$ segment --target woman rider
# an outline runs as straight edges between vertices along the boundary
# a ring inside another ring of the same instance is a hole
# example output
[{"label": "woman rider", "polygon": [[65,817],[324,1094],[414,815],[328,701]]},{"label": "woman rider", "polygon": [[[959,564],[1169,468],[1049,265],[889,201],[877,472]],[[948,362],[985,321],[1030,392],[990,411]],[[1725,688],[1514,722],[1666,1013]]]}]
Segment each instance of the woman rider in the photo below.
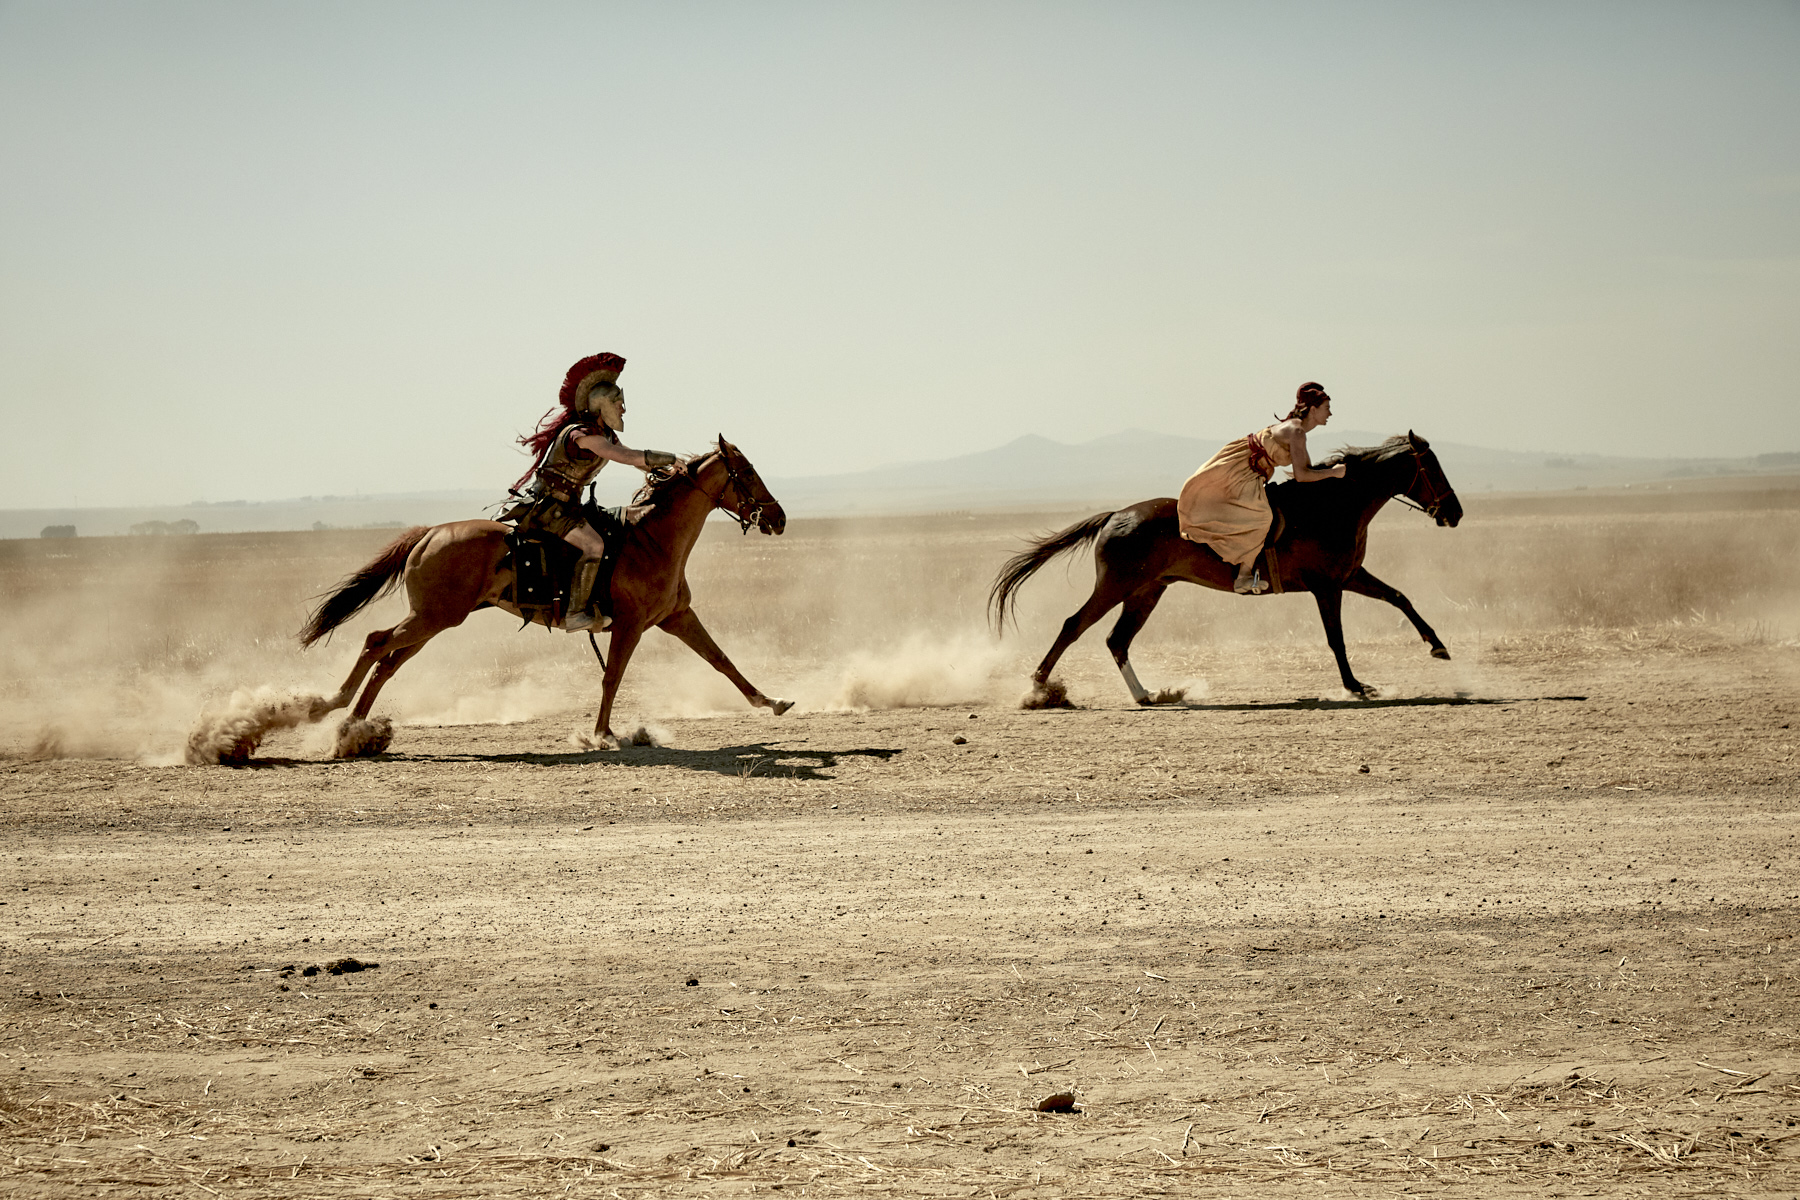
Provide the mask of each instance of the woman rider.
[{"label": "woman rider", "polygon": [[606,545],[602,536],[586,519],[579,493],[610,460],[646,470],[674,465],[677,456],[659,450],[637,451],[624,446],[617,435],[624,427],[625,399],[617,380],[626,360],[616,354],[603,353],[579,359],[567,372],[559,394],[560,412],[552,408],[533,433],[518,440],[535,454],[535,466],[515,483],[514,491],[530,480],[523,503],[507,511],[501,519],[515,521],[520,530],[543,530],[564,538],[583,552],[576,565],[563,629],[589,629],[595,620],[588,608]]},{"label": "woman rider", "polygon": [[1294,479],[1303,483],[1345,476],[1343,464],[1322,468],[1311,464],[1305,434],[1328,423],[1331,399],[1318,382],[1307,382],[1298,389],[1295,405],[1285,419],[1225,446],[1184,483],[1177,501],[1180,534],[1187,539],[1210,546],[1225,562],[1238,568],[1233,590],[1241,594],[1259,594],[1269,587],[1253,569],[1273,520],[1265,486],[1277,467],[1291,466]]}]

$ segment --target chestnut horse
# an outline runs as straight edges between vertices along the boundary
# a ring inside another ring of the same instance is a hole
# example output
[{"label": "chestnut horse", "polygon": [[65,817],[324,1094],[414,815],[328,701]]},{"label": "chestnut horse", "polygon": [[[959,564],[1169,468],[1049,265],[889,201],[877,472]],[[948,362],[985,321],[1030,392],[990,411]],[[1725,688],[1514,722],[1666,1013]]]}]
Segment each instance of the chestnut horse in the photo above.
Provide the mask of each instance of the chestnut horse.
[{"label": "chestnut horse", "polygon": [[[1266,490],[1273,510],[1286,521],[1273,542],[1281,592],[1308,591],[1313,594],[1346,691],[1368,698],[1373,691],[1354,677],[1346,657],[1340,603],[1345,590],[1385,601],[1402,611],[1439,659],[1449,659],[1448,650],[1403,594],[1362,567],[1369,523],[1390,499],[1403,495],[1443,526],[1456,526],[1463,509],[1426,440],[1410,432],[1372,448],[1344,450],[1327,461],[1346,465],[1346,477],[1305,483],[1275,483]],[[1174,498],[1158,498],[1095,516],[1037,541],[1005,564],[990,591],[990,615],[1002,626],[1019,587],[1050,559],[1093,540],[1097,577],[1092,596],[1064,624],[1053,646],[1037,668],[1025,707],[1042,707],[1063,703],[1061,686],[1050,681],[1051,671],[1070,644],[1117,605],[1125,606],[1106,643],[1135,701],[1142,705],[1179,702],[1181,691],[1150,692],[1141,685],[1129,661],[1129,647],[1170,583],[1184,581],[1231,593],[1236,571],[1211,549],[1179,536]]]},{"label": "chestnut horse", "polygon": [[[676,636],[735,684],[751,704],[785,714],[793,702],[766,696],[749,683],[716,645],[692,609],[685,564],[709,513],[718,508],[767,535],[781,534],[786,515],[742,452],[721,437],[713,450],[651,473],[625,514],[625,534],[610,583],[610,652],[606,655],[602,698],[589,748],[617,749],[609,722],[620,681],[642,634],[654,626]],[[411,611],[395,626],[369,634],[354,667],[324,712],[349,705],[366,674],[374,671],[339,735],[339,755],[377,753],[387,746],[387,726],[367,720],[378,693],[396,671],[438,633],[461,624],[470,613],[487,606],[522,615],[504,594],[513,580],[512,567],[503,564],[510,527],[494,520],[468,520],[411,529],[324,599],[300,634],[302,646],[311,646],[368,604],[405,583]]]}]

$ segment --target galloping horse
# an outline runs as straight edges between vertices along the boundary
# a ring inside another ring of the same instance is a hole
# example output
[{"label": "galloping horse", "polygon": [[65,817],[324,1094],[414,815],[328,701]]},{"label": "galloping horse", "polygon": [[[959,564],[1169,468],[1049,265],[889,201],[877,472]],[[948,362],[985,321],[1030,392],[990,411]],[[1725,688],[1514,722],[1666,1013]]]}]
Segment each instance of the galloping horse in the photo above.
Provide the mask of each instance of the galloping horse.
[{"label": "galloping horse", "polygon": [[[1341,618],[1342,593],[1348,591],[1389,602],[1407,616],[1437,658],[1449,659],[1448,650],[1403,594],[1362,568],[1368,524],[1389,499],[1403,495],[1443,526],[1456,526],[1463,515],[1461,505],[1426,440],[1410,432],[1373,448],[1347,449],[1327,461],[1346,465],[1345,478],[1271,485],[1266,492],[1279,520],[1286,519],[1273,544],[1277,591],[1311,591],[1315,600],[1346,691],[1366,698],[1373,692],[1354,677],[1346,657]],[[1051,558],[1093,540],[1097,577],[1092,596],[1064,624],[1054,644],[1036,670],[1027,708],[1061,703],[1061,687],[1050,682],[1051,671],[1069,646],[1116,605],[1125,606],[1106,643],[1135,701],[1142,705],[1178,702],[1182,692],[1151,693],[1141,685],[1129,661],[1129,646],[1171,582],[1186,581],[1230,593],[1236,570],[1210,549],[1179,536],[1174,498],[1158,498],[1094,516],[1039,540],[1004,565],[990,591],[989,608],[996,625],[1003,625],[1018,588]]]},{"label": "galloping horse", "polygon": [[[753,524],[765,535],[779,535],[785,527],[785,513],[741,451],[721,437],[713,450],[651,473],[624,516],[626,529],[610,584],[611,641],[605,661],[603,696],[589,748],[617,749],[609,721],[620,681],[643,632],[654,626],[679,638],[734,683],[751,704],[785,714],[793,702],[767,697],[745,679],[707,633],[693,609],[684,566],[708,514],[716,508],[733,515],[747,532]],[[378,693],[395,672],[436,634],[460,624],[472,611],[491,606],[521,616],[508,594],[513,568],[503,564],[509,527],[497,521],[467,520],[409,530],[323,600],[299,636],[303,646],[311,646],[371,602],[405,583],[411,611],[395,626],[369,634],[353,669],[324,712],[347,706],[367,673],[375,670],[345,725],[346,730],[367,720]],[[385,735],[363,741],[340,732],[338,754],[374,753],[386,747]]]}]

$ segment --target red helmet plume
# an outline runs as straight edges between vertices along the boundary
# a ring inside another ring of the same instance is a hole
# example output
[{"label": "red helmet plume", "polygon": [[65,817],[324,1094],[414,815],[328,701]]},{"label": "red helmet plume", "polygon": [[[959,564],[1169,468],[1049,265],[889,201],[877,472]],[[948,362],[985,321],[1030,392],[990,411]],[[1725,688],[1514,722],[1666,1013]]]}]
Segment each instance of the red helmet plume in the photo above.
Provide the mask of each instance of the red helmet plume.
[{"label": "red helmet plume", "polygon": [[566,408],[577,407],[580,400],[585,398],[585,392],[598,383],[615,381],[625,365],[625,359],[613,353],[605,352],[582,358],[569,368],[559,392],[559,402]]}]

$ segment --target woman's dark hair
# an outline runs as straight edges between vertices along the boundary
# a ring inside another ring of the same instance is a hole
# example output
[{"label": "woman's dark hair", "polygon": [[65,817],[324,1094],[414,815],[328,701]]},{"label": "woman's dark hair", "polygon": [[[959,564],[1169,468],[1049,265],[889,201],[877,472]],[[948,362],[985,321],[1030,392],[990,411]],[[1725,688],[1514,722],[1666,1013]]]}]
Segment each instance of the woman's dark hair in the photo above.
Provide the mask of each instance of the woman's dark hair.
[{"label": "woman's dark hair", "polygon": [[1282,420],[1303,418],[1310,409],[1329,402],[1331,398],[1318,382],[1306,382],[1299,386],[1296,395],[1296,402],[1292,410]]}]

